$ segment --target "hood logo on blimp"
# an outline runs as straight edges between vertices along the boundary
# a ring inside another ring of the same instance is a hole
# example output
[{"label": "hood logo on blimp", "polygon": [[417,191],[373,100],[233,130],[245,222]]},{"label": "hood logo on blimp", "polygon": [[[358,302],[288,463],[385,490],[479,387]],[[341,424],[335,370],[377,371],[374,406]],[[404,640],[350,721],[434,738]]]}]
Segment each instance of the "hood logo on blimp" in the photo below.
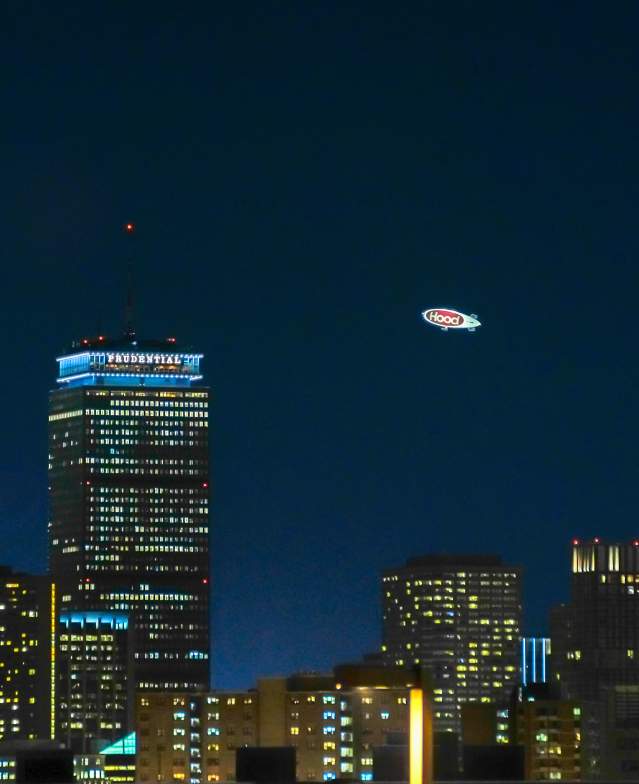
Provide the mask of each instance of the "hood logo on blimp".
[{"label": "hood logo on blimp", "polygon": [[424,311],[422,315],[425,321],[439,327],[446,332],[449,329],[465,329],[472,332],[481,325],[475,314],[467,315],[454,310],[442,308],[434,308]]}]

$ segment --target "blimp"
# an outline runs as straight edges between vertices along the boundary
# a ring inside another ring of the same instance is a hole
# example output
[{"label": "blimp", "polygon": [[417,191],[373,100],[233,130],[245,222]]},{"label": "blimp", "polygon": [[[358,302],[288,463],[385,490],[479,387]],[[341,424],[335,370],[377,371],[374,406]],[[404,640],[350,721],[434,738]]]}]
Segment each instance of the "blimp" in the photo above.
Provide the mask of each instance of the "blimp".
[{"label": "blimp", "polygon": [[475,331],[477,327],[482,326],[476,314],[467,315],[458,311],[446,308],[432,308],[422,312],[422,316],[425,321],[446,331],[449,329],[464,329],[471,332]]}]

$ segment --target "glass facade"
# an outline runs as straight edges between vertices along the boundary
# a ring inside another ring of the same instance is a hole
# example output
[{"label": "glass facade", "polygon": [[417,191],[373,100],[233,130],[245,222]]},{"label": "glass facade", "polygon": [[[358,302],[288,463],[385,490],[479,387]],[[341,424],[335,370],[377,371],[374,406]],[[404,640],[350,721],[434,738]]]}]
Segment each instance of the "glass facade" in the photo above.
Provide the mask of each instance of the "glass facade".
[{"label": "glass facade", "polygon": [[209,686],[209,536],[208,389],[198,386],[200,354],[180,353],[172,339],[165,342],[141,342],[134,338],[111,342],[102,338],[81,341],[70,353],[59,358],[59,388],[51,393],[49,408],[49,477],[50,499],[49,540],[50,570],[57,584],[60,610],[108,610],[129,614],[135,631],[134,660],[136,686],[141,690],[203,689]]}]

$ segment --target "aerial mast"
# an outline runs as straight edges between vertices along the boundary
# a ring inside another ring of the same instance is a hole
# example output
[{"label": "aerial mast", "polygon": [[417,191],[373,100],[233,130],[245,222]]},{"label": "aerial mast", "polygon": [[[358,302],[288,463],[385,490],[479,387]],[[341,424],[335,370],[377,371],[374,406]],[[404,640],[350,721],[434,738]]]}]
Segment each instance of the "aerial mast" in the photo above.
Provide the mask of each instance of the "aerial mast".
[{"label": "aerial mast", "polygon": [[[125,309],[125,335],[130,341],[134,342],[136,336],[134,322],[134,303],[133,280],[133,255],[131,249],[127,256],[127,279]],[[135,232],[135,224],[129,222],[124,225],[124,233],[128,238],[128,242],[131,243]],[[129,248],[132,248],[130,243]]]}]

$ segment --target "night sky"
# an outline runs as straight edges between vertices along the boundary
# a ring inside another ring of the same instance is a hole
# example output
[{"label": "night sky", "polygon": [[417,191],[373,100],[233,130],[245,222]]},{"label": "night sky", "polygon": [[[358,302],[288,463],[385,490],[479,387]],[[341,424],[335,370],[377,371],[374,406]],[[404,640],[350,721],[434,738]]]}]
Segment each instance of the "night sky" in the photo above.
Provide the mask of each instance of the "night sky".
[{"label": "night sky", "polygon": [[[5,368],[0,394],[0,519],[3,563],[34,571],[46,568],[46,393],[54,385],[55,357],[74,337],[122,330],[127,247],[120,226],[134,220],[138,335],[175,336],[205,352],[205,374],[215,394],[212,410],[214,684],[226,688],[250,686],[257,676],[330,666],[379,647],[379,570],[426,552],[494,551],[525,567],[526,632],[545,632],[548,607],[568,594],[568,543],[573,536],[629,539],[637,534],[639,245],[637,211],[639,192],[639,5],[634,2],[338,2],[50,3],[8,1],[0,18],[2,73],[1,249],[3,264],[0,322]],[[474,334],[442,332],[421,321],[422,309],[443,305],[478,314],[484,326]]]}]

